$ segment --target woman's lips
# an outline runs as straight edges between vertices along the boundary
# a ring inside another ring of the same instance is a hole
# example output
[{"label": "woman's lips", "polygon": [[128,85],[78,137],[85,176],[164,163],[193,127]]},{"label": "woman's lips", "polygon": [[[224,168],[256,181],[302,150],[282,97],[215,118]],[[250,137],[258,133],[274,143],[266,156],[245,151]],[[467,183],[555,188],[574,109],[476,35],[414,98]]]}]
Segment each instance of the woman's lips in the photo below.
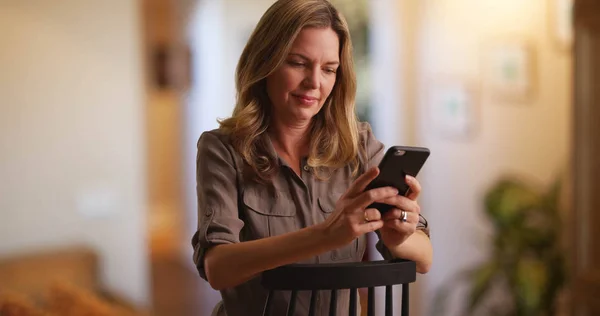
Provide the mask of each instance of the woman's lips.
[{"label": "woman's lips", "polygon": [[315,104],[318,100],[317,98],[309,96],[303,95],[292,95],[296,98],[303,104],[306,105],[311,105]]}]

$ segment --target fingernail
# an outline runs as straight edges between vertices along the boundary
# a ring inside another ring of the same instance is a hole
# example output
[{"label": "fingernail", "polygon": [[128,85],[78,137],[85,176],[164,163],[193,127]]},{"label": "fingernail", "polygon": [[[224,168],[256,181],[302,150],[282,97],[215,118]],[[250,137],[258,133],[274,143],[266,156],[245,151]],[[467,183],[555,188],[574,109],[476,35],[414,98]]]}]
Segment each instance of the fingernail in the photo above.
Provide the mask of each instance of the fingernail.
[{"label": "fingernail", "polygon": [[406,180],[406,181],[411,182],[413,178],[412,176],[408,175],[405,176]]}]

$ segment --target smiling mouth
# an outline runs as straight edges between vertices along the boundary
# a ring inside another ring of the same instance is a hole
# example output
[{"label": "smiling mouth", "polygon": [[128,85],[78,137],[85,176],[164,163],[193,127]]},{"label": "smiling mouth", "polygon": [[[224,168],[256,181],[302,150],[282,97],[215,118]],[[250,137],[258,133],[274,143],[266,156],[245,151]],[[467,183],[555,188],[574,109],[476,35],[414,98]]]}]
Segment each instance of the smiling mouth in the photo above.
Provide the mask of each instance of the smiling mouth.
[{"label": "smiling mouth", "polygon": [[318,99],[314,97],[301,95],[296,95],[294,94],[293,96],[300,100],[302,103],[309,104],[315,103]]}]

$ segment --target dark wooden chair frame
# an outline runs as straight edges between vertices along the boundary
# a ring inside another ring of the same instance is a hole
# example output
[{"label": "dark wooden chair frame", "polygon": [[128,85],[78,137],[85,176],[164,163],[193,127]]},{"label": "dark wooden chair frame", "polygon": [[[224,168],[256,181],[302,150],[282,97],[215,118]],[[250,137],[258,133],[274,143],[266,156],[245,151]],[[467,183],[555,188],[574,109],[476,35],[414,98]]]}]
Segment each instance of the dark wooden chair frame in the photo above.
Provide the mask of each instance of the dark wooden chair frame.
[{"label": "dark wooden chair frame", "polygon": [[374,293],[374,287],[386,286],[385,305],[385,316],[393,315],[393,285],[402,284],[401,316],[408,316],[409,302],[409,284],[416,281],[416,266],[415,262],[399,259],[396,260],[385,261],[358,262],[337,264],[296,264],[284,266],[264,272],[262,276],[261,283],[269,292],[265,305],[263,316],[269,316],[271,312],[273,291],[291,291],[291,297],[288,307],[287,316],[294,315],[297,295],[298,291],[312,291],[308,316],[314,316],[316,296],[319,290],[331,290],[331,297],[329,315],[333,316],[337,315],[337,290],[350,289],[350,305],[348,313],[351,316],[356,316],[357,310],[357,288],[368,288],[368,297],[367,316],[375,316]]}]

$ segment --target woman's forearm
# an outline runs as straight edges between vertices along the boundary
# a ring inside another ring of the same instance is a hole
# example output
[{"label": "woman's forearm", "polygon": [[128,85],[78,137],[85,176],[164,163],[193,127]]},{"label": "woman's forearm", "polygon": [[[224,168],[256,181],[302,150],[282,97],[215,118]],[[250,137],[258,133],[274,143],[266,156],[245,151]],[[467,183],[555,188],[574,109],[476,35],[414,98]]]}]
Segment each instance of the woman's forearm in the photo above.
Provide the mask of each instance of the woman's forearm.
[{"label": "woman's forearm", "polygon": [[293,232],[277,236],[239,243],[218,245],[210,249],[205,256],[205,269],[208,281],[214,289],[218,290],[236,286],[252,278],[263,271],[304,260],[335,248],[335,245],[329,245],[326,230],[322,225],[316,225]]},{"label": "woman's forearm", "polygon": [[433,251],[430,239],[423,231],[418,230],[396,247],[388,247],[389,250],[394,257],[415,261],[417,265],[417,272],[424,274],[428,272],[432,263]]}]

